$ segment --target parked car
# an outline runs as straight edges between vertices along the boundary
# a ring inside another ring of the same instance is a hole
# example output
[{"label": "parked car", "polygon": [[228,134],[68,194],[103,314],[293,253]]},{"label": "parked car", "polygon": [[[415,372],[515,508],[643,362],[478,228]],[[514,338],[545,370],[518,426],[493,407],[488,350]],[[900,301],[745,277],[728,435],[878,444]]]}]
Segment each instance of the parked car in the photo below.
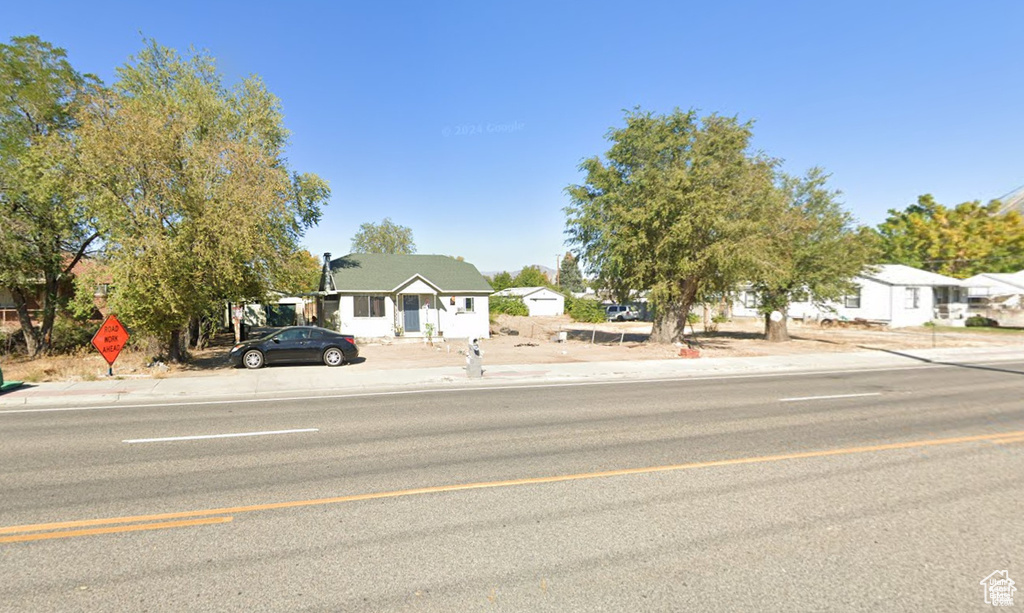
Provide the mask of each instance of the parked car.
[{"label": "parked car", "polygon": [[606,317],[608,321],[634,321],[640,318],[638,315],[629,305],[611,305],[606,308]]},{"label": "parked car", "polygon": [[229,358],[236,367],[244,366],[251,369],[257,369],[269,364],[313,362],[321,362],[329,366],[339,366],[358,358],[358,349],[352,336],[317,327],[307,326],[292,326],[280,329],[261,338],[247,341],[234,345],[229,354]]}]

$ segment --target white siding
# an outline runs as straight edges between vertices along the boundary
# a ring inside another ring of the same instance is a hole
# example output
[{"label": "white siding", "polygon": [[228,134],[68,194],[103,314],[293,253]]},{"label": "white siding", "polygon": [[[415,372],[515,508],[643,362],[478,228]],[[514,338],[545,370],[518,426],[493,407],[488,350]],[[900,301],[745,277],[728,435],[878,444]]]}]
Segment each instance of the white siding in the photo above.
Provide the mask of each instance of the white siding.
[{"label": "white siding", "polygon": [[[339,332],[351,334],[357,337],[367,337],[371,338],[389,336],[394,335],[394,323],[395,305],[391,296],[384,296],[385,310],[385,317],[354,317],[354,295],[341,295],[340,300],[340,323]],[[330,322],[323,322],[325,326],[330,327]]]},{"label": "white siding", "polygon": [[546,289],[544,289],[533,293],[524,297],[524,301],[528,309],[530,316],[556,316],[564,314],[564,296],[556,292]]},{"label": "white siding", "polygon": [[[486,295],[441,295],[440,300],[443,309],[440,313],[441,324],[446,338],[489,338],[489,301]],[[465,311],[465,298],[471,298],[473,302],[473,312]]]},{"label": "white siding", "polygon": [[[411,337],[425,337],[426,323],[434,324],[434,337],[457,338],[467,338],[473,336],[480,338],[489,338],[489,318],[488,297],[484,295],[467,296],[463,295],[448,295],[436,296],[428,294],[418,294],[420,309],[420,331],[407,333]],[[340,295],[340,322],[339,331],[363,338],[380,338],[394,335],[395,321],[400,325],[404,325],[404,315],[400,301],[396,308],[395,298],[385,294],[385,317],[355,317],[353,295]],[[459,308],[464,310],[466,297],[473,299],[474,305],[473,312],[459,312]],[[324,327],[333,327],[331,322],[323,322]],[[454,297],[456,305],[449,304]],[[396,298],[401,301],[403,293]]]},{"label": "white siding", "polygon": [[[803,317],[811,319],[861,319],[886,322],[892,327],[920,326],[934,319],[935,299],[935,289],[929,286],[914,286],[890,285],[867,278],[857,278],[856,282],[860,285],[860,307],[847,307],[844,301],[829,303],[828,308],[816,306],[812,303],[800,302],[791,304],[788,313],[790,317]],[[743,299],[745,292],[741,292],[733,306],[733,316],[761,317],[756,308],[743,306]],[[907,293],[909,288],[917,288],[919,297],[916,309],[907,305]]]}]

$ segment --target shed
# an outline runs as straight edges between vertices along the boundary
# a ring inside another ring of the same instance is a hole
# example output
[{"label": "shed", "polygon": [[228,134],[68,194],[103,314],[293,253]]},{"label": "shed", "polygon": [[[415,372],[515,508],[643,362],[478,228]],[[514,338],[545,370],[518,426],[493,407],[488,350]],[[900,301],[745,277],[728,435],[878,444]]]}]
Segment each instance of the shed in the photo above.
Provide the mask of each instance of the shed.
[{"label": "shed", "polygon": [[547,287],[513,287],[495,293],[496,296],[511,296],[521,298],[528,309],[530,316],[556,316],[564,314],[564,295]]}]

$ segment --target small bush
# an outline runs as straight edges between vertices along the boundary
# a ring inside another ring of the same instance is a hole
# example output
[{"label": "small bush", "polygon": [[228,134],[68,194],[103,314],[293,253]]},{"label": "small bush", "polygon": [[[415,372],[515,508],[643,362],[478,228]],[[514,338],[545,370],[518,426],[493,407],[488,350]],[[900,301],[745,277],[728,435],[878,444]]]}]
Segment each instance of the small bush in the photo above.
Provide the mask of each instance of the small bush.
[{"label": "small bush", "polygon": [[966,327],[998,327],[999,323],[995,320],[979,315],[975,315],[968,318],[965,323]]},{"label": "small bush", "polygon": [[89,346],[94,335],[99,327],[99,322],[83,322],[67,317],[58,316],[54,323],[51,339],[51,350],[58,353],[70,353],[78,349]]},{"label": "small bush", "polygon": [[688,312],[686,318],[687,323],[691,324],[695,324],[701,322],[701,316],[697,313],[692,312]]},{"label": "small bush", "polygon": [[529,311],[522,298],[514,296],[491,296],[489,302],[489,310],[491,314],[503,314],[515,316],[529,316]]},{"label": "small bush", "polygon": [[729,318],[725,315],[721,313],[717,313],[712,318],[712,322],[718,324],[728,322]]},{"label": "small bush", "polygon": [[566,297],[565,304],[566,313],[570,315],[574,321],[596,323],[606,321],[606,314],[604,306],[598,301],[590,299],[581,299]]}]

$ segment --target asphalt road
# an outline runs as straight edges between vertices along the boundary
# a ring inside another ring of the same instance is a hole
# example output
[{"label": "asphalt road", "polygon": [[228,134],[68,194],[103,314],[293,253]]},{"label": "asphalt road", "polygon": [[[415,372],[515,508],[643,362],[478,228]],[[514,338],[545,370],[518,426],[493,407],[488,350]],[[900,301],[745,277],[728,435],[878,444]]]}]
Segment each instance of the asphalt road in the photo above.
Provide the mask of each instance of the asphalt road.
[{"label": "asphalt road", "polygon": [[1024,361],[877,372],[758,376],[663,382],[623,382],[351,396],[300,400],[0,413],[0,610],[5,611],[491,611],[969,610],[986,607],[980,580],[999,569],[1024,586]]}]

